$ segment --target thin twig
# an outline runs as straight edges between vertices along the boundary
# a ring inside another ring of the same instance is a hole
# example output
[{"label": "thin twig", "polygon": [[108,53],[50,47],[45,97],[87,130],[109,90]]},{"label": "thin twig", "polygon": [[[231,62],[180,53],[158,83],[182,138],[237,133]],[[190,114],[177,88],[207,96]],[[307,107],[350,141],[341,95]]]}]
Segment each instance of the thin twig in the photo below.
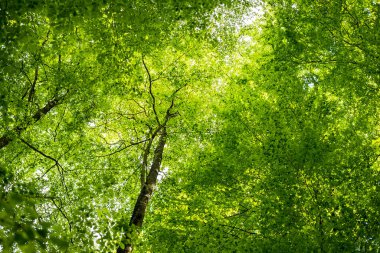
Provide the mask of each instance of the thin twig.
[{"label": "thin twig", "polygon": [[[66,220],[67,221],[69,226],[69,230],[72,231],[71,221],[70,221],[65,213],[60,206],[58,206],[56,202],[55,203],[54,199],[51,199],[54,205],[59,211]],[[62,206],[62,203],[61,204]]]},{"label": "thin twig", "polygon": [[146,116],[148,116],[147,111],[146,113],[145,107],[144,107],[141,105],[139,105],[141,104],[134,99],[129,99],[131,100],[137,104],[137,106],[141,108]]},{"label": "thin twig", "polygon": [[153,81],[153,82],[161,78],[162,74],[173,65],[181,58],[186,55],[186,52],[185,52],[179,56],[165,68],[158,74],[158,77],[151,81]]},{"label": "thin twig", "polygon": [[50,171],[50,170],[56,166],[56,164],[53,165],[48,169],[45,171],[43,175],[38,178],[41,179]]},{"label": "thin twig", "polygon": [[221,224],[221,226],[227,227],[232,229],[234,230],[238,230],[246,233],[251,235],[255,235],[258,233],[253,232],[243,229],[237,227],[224,224]]},{"label": "thin twig", "polygon": [[126,149],[132,146],[134,146],[145,142],[149,140],[146,139],[138,142],[130,143],[130,144],[126,146],[111,153],[103,155],[95,156],[98,157],[105,157],[113,155]]}]

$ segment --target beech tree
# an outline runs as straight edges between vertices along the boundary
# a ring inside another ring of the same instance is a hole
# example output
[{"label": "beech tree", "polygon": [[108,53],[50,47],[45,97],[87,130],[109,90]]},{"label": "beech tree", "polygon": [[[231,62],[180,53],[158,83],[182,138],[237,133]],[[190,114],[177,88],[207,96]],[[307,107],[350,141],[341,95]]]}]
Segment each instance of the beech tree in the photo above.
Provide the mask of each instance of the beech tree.
[{"label": "beech tree", "polygon": [[380,150],[379,123],[379,19],[380,5],[373,1],[233,1],[110,1],[85,0],[81,1],[1,1],[0,8],[0,252],[323,252],[377,252],[380,248],[379,154]]}]

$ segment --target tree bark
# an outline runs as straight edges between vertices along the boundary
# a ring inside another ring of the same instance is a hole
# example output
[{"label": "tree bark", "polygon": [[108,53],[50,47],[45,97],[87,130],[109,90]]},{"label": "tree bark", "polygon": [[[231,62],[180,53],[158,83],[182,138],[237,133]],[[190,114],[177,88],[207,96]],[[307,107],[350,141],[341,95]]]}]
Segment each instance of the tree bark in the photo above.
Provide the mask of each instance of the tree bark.
[{"label": "tree bark", "polygon": [[[142,227],[143,222],[148,204],[148,203],[152,196],[155,187],[157,183],[157,178],[160,170],[163,154],[164,148],[166,141],[167,136],[166,127],[162,126],[161,132],[158,144],[154,151],[154,155],[153,162],[150,169],[149,173],[147,176],[145,183],[142,188],[135,204],[131,219],[130,218],[129,226]],[[132,252],[132,244],[127,244],[124,249],[118,248],[116,253],[128,253]],[[127,235],[126,238],[129,242],[130,239]]]},{"label": "tree bark", "polygon": [[[60,102],[63,98],[63,97],[59,98],[55,98],[49,101],[48,102],[43,108],[41,108],[32,116],[33,122],[34,123],[38,121]],[[0,149],[1,149],[8,145],[9,143],[13,141],[13,138],[5,134],[1,137],[0,138]],[[18,134],[19,134],[24,131],[27,127],[28,126],[19,126],[21,125],[17,126],[12,130],[14,131]]]},{"label": "tree bark", "polygon": [[13,139],[5,135],[1,137],[0,140],[0,149],[8,145],[12,140]]}]

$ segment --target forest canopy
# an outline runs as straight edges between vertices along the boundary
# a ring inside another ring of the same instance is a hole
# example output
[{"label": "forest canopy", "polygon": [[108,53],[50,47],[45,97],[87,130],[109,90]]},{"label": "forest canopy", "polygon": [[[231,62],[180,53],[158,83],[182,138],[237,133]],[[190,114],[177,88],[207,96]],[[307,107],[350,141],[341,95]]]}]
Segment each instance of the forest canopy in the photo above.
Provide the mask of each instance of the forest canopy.
[{"label": "forest canopy", "polygon": [[281,252],[380,252],[380,3],[375,0],[159,0],[81,0],[0,0],[0,252]]}]

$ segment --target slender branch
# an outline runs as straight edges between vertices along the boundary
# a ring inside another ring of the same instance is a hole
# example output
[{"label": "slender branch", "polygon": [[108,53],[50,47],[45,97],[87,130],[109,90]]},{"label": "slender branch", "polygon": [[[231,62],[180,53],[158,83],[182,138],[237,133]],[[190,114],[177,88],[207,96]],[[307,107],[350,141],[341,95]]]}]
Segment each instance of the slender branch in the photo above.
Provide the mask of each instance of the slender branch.
[{"label": "slender branch", "polygon": [[161,125],[156,109],[156,102],[155,97],[152,90],[152,85],[153,81],[152,80],[151,75],[144,60],[144,58],[142,55],[142,62],[145,69],[147,73],[149,82],[149,92],[152,99],[152,103],[153,111],[155,115],[155,118],[159,126],[160,125]]},{"label": "slender branch", "polygon": [[239,212],[228,216],[224,216],[224,218],[232,218],[238,216],[244,215],[251,209],[247,209],[243,210]]},{"label": "slender branch", "polygon": [[35,92],[35,88],[38,78],[38,74],[39,66],[37,65],[36,64],[34,79],[32,84],[31,85],[30,92],[29,90],[28,102],[31,102],[33,98]]},{"label": "slender branch", "polygon": [[188,85],[186,84],[182,86],[174,91],[171,96],[172,98],[171,103],[166,112],[165,121],[163,125],[166,126],[166,124],[170,118],[172,118],[178,115],[179,114],[178,112],[174,113],[171,113],[171,110],[174,106],[174,102],[176,93],[180,91],[182,89]]},{"label": "slender branch", "polygon": [[[151,81],[153,81],[153,82],[161,78],[162,74],[178,61],[180,59],[187,54],[186,53],[185,51],[184,53],[183,53],[180,55],[172,62],[166,67],[158,74],[158,77]],[[192,48],[188,49],[191,50],[191,49]]]},{"label": "slender branch", "polygon": [[42,42],[40,50],[42,50],[42,49],[47,42],[49,38],[49,36],[51,32],[49,29],[48,32],[47,32],[45,40]]},{"label": "slender branch", "polygon": [[69,226],[69,230],[72,231],[72,227],[71,222],[68,218],[67,216],[61,207],[57,205],[57,203],[53,200],[55,199],[51,199],[54,205],[62,215],[65,219],[67,222]]},{"label": "slender branch", "polygon": [[[24,65],[22,61],[22,66],[21,71],[27,78],[30,84],[30,88],[26,90],[26,91],[22,97],[22,99],[24,99],[29,90],[28,102],[32,102],[33,97],[35,93],[35,88],[37,83],[38,77],[39,66],[37,62],[39,59],[40,61],[40,56],[38,60],[36,60],[36,64],[34,78],[33,82],[32,82],[27,74],[24,69]],[[46,37],[44,41],[42,43],[40,49],[40,53],[47,42],[51,31],[49,30],[46,35]],[[45,73],[46,75],[46,72]]]},{"label": "slender branch", "polygon": [[146,111],[144,106],[143,108],[143,106],[138,103],[140,102],[138,102],[134,99],[130,99],[137,104],[137,106],[141,108],[146,116],[148,116],[147,112]]},{"label": "slender branch", "polygon": [[[24,63],[22,60],[21,64],[21,68],[20,70],[24,75],[27,79],[30,85],[31,88],[33,86],[33,84],[27,73],[25,72],[24,67]],[[27,89],[23,95],[22,98],[23,99],[25,98],[30,88],[27,88]]]},{"label": "slender branch", "polygon": [[56,164],[53,165],[44,172],[45,173],[38,178],[41,179],[50,171],[50,170],[56,166]]},{"label": "slender branch", "polygon": [[149,140],[146,139],[138,142],[136,142],[130,143],[130,144],[126,146],[111,153],[103,155],[95,156],[98,157],[104,157],[113,155],[126,149],[132,146],[134,146],[145,142]]},{"label": "slender branch", "polygon": [[58,197],[54,196],[41,195],[35,194],[34,195],[28,194],[24,194],[22,195],[29,198],[42,199],[58,199]]},{"label": "slender branch", "polygon": [[224,224],[221,224],[221,226],[228,227],[228,228],[232,228],[234,230],[238,230],[246,233],[251,235],[255,235],[258,233],[253,232],[243,229],[237,227]]},{"label": "slender branch", "polygon": [[184,76],[180,75],[170,75],[168,76],[164,76],[158,77],[154,79],[152,79],[152,82],[155,82],[159,80],[165,79],[169,79],[174,77],[175,78],[180,78]]},{"label": "slender branch", "polygon": [[55,164],[59,164],[58,160],[57,160],[54,158],[48,155],[47,155],[29,143],[24,140],[25,139],[20,138],[21,142],[22,142],[28,146],[30,148],[36,152],[40,154],[46,158],[47,158],[55,162]]},{"label": "slender branch", "polygon": [[68,190],[67,186],[65,182],[64,172],[65,172],[63,168],[60,164],[57,164],[57,167],[58,171],[60,174],[61,183],[65,190],[67,196],[69,196]]},{"label": "slender branch", "polygon": [[68,106],[66,104],[66,106],[61,117],[60,118],[60,119],[54,130],[53,134],[54,138],[55,139],[53,139],[55,143],[58,135],[58,129],[61,123],[64,119],[67,109]]},{"label": "slender branch", "polygon": [[47,155],[43,152],[38,149],[26,141],[24,139],[20,138],[21,142],[22,142],[34,151],[38,153],[46,158],[47,158],[53,161],[54,163],[55,164],[45,171],[45,173],[39,178],[43,178],[50,170],[56,166],[58,170],[59,174],[60,173],[63,186],[66,188],[66,186],[64,182],[64,178],[63,174],[64,170],[62,166],[60,164],[58,160],[48,155]]}]

